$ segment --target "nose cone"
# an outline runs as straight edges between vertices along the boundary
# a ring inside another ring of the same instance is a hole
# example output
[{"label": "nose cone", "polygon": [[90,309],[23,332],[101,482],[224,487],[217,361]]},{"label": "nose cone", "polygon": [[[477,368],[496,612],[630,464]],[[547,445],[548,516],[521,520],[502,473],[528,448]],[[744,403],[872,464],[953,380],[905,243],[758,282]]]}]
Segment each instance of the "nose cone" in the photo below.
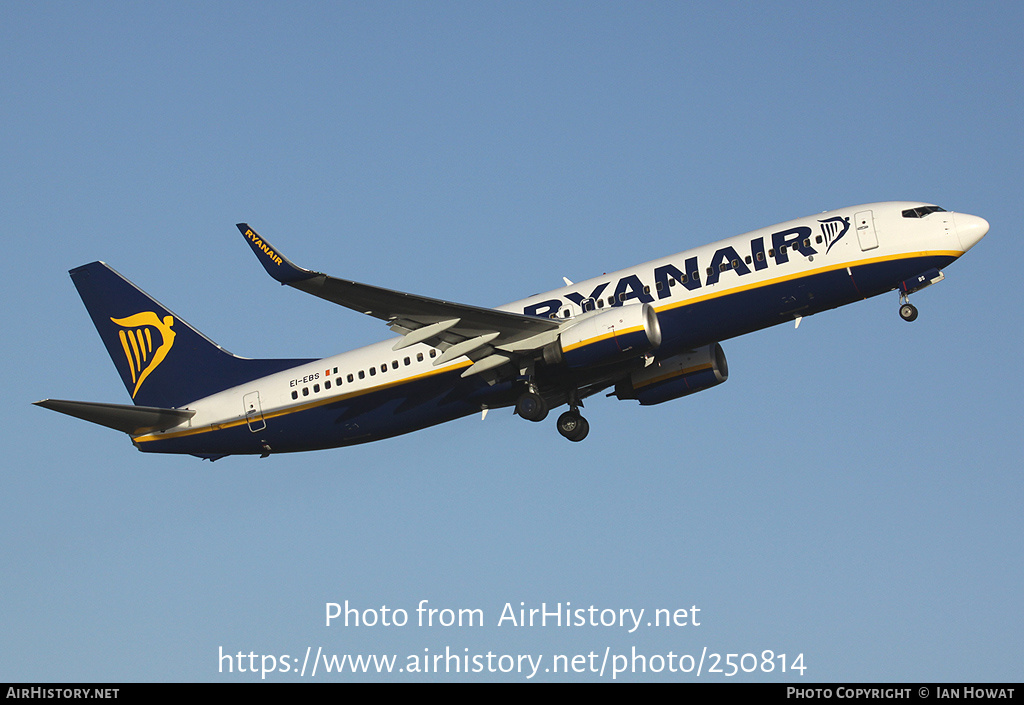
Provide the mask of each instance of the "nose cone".
[{"label": "nose cone", "polygon": [[956,230],[959,240],[964,251],[969,250],[981,240],[989,230],[989,223],[984,219],[977,216],[959,213],[954,213],[953,217]]}]

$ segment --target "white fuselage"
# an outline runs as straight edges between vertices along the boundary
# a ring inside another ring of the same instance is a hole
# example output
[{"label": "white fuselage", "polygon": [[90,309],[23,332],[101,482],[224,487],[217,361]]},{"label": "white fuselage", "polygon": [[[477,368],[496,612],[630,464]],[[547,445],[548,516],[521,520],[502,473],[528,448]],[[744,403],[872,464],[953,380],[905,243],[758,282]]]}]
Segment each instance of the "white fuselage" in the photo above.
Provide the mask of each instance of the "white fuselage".
[{"label": "white fuselage", "polygon": [[[501,306],[500,310],[571,321],[610,307],[648,303],[666,320],[672,312],[744,292],[775,291],[775,287],[825,274],[842,277],[865,265],[894,263],[912,259],[952,262],[978,241],[988,226],[980,218],[942,211],[907,218],[903,212],[929,204],[913,202],[886,202],[841,209],[764,228],[590,279]],[[186,407],[197,412],[184,426],[134,439],[137,443],[183,432],[247,424],[252,428],[295,410],[362,396],[469,366],[472,361],[462,356],[438,366],[432,365],[439,351],[423,343],[395,351],[395,338],[282,371],[192,402]],[[724,326],[720,340],[743,331],[801,317],[800,301],[794,304],[793,314],[752,323],[735,332]],[[864,291],[860,299],[881,292]],[[898,282],[892,281],[885,286],[891,290]],[[817,312],[812,304],[806,314]],[[684,339],[667,335],[668,341]],[[679,352],[673,347],[666,354]]]}]

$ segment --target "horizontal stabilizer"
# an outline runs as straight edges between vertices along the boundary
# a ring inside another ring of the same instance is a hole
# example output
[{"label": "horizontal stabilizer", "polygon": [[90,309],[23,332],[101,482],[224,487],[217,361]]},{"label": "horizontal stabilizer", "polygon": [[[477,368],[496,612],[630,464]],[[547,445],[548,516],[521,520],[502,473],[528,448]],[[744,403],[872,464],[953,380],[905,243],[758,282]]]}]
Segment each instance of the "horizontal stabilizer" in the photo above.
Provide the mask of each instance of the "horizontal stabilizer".
[{"label": "horizontal stabilizer", "polygon": [[188,410],[77,401],[47,399],[33,403],[36,405],[133,435],[145,432],[166,430],[187,421],[195,414],[195,410]]}]

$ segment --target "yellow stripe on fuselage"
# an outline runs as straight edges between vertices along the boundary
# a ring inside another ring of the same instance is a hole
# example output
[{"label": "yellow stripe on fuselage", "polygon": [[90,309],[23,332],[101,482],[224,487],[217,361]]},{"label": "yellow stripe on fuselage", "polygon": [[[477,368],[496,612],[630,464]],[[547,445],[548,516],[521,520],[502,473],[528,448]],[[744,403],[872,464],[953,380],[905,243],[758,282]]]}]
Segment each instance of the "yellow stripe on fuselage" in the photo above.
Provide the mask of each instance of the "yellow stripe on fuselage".
[{"label": "yellow stripe on fuselage", "polygon": [[921,251],[923,252],[906,253],[825,266],[811,270],[806,270],[773,278],[731,287],[726,287],[718,291],[713,291],[680,301],[668,303],[655,307],[656,311],[670,310],[679,307],[698,303],[731,294],[738,293],[785,282],[830,272],[884,262],[927,257],[945,256],[958,258],[964,253],[960,251]]},{"label": "yellow stripe on fuselage", "polygon": [[[424,378],[460,369],[472,365],[472,361],[466,361],[420,374],[348,393],[323,398],[313,401],[283,408],[262,414],[264,419],[271,419],[354,398],[383,390]],[[248,423],[248,419],[244,417],[235,420],[176,431],[158,434],[146,434],[132,438],[134,442],[144,442],[177,438],[236,427]]]},{"label": "yellow stripe on fuselage", "polygon": [[[834,271],[878,263],[906,259],[941,256],[959,258],[963,251],[923,251],[893,255],[832,265],[732,287],[724,286],[719,290],[655,307],[655,311],[665,311],[784,282]],[[473,361],[465,361],[420,374],[345,394],[327,397],[318,400],[263,413],[263,419],[272,419],[380,391],[428,377],[471,366]],[[235,420],[177,431],[155,434],[151,433],[133,437],[133,442],[144,442],[177,438],[237,427],[249,422],[244,416]],[[624,331],[611,331],[565,348],[566,352],[610,338],[618,334],[632,333],[642,330],[644,326],[636,326]]]}]

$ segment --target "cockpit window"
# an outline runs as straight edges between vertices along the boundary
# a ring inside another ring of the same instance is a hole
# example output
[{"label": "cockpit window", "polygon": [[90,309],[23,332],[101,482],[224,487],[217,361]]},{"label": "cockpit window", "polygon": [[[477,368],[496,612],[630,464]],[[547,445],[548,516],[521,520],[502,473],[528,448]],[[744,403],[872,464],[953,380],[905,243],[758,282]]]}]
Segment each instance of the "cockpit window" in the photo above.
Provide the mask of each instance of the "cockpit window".
[{"label": "cockpit window", "polygon": [[922,218],[934,212],[947,212],[943,208],[936,206],[924,206],[901,211],[904,218]]}]

